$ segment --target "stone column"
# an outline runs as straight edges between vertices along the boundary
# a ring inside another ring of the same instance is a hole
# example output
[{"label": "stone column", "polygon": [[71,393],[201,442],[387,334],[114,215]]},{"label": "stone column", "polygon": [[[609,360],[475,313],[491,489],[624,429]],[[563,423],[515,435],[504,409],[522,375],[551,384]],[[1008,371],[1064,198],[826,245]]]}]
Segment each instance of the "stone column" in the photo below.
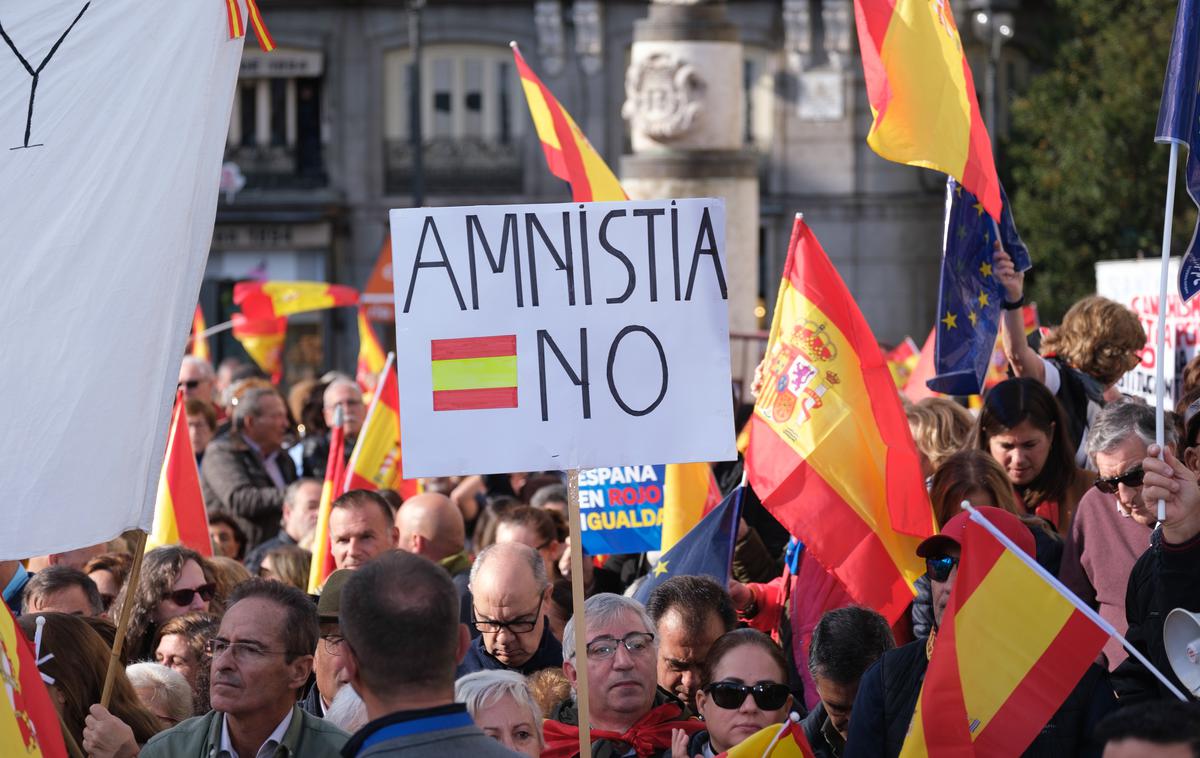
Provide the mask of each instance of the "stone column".
[{"label": "stone column", "polygon": [[[629,121],[633,154],[623,156],[620,165],[621,182],[632,199],[656,199],[672,197],[720,197],[725,199],[730,330],[745,333],[758,328],[754,312],[758,291],[759,191],[758,156],[745,147],[745,106],[743,49],[736,28],[726,17],[725,2],[653,0],[647,18],[636,22],[622,116]],[[733,351],[733,377],[748,380],[754,366],[739,366],[739,351]]]}]

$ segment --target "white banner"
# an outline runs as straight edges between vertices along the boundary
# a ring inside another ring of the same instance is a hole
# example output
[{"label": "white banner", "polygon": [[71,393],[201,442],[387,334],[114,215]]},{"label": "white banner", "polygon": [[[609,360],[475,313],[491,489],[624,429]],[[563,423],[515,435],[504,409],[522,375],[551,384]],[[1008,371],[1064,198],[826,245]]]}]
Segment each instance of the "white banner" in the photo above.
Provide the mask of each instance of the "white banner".
[{"label": "white banner", "polygon": [[150,526],[175,380],[195,305],[213,228],[222,156],[243,40],[228,40],[226,4],[212,0],[176,0],[167,6],[127,0],[0,0],[0,241],[0,345],[5,365],[0,384],[7,406],[0,429],[0,486],[5,501],[0,560],[70,549],[111,539],[125,529]]},{"label": "white banner", "polygon": [[671,462],[730,460],[735,457],[729,358],[724,203],[715,199],[391,210],[391,219],[402,430],[405,476],[431,476]]}]

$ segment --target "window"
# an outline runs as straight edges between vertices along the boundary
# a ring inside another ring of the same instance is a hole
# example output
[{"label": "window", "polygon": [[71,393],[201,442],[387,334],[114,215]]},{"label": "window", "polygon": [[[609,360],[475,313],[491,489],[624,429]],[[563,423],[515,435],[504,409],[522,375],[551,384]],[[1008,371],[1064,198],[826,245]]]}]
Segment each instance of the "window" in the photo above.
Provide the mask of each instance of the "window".
[{"label": "window", "polygon": [[744,94],[745,100],[744,133],[746,144],[762,152],[769,152],[774,132],[774,97],[776,66],[776,57],[768,50],[747,45],[744,49]]}]

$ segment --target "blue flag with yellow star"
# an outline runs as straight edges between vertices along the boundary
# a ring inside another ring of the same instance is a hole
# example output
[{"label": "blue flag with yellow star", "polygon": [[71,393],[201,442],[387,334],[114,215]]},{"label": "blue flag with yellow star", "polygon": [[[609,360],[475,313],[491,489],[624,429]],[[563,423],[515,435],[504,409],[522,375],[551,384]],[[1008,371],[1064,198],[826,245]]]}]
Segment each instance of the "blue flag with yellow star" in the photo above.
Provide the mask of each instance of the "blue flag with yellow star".
[{"label": "blue flag with yellow star", "polygon": [[[1003,287],[992,272],[996,226],[979,201],[952,178],[948,178],[945,226],[935,350],[936,376],[926,381],[929,388],[940,393],[960,396],[980,394],[996,340],[1004,297]],[[1006,195],[1001,187],[1003,207],[999,229],[1002,245],[1012,258],[1019,272],[1031,268],[1029,253],[1017,232]]]},{"label": "blue flag with yellow star", "polygon": [[728,585],[733,552],[736,541],[744,486],[739,486],[680,539],[655,562],[651,570],[634,594],[635,599],[645,604],[657,586],[673,576],[692,575],[702,575],[711,577],[723,587]]},{"label": "blue flag with yellow star", "polygon": [[[1175,142],[1188,149],[1185,177],[1188,192],[1195,204],[1200,205],[1200,95],[1200,0],[1180,0],[1166,71],[1158,121],[1156,126],[1155,141],[1162,143]],[[1181,299],[1187,301],[1200,291],[1200,259],[1197,255],[1197,241],[1200,236],[1200,222],[1184,254],[1179,270],[1179,287]]]}]

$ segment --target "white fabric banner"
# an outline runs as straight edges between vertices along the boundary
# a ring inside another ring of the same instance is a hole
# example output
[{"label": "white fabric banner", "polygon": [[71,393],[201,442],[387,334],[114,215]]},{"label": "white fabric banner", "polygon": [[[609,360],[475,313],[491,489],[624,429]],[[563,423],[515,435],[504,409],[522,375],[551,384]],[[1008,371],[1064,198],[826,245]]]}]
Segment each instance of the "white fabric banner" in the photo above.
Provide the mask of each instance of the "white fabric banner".
[{"label": "white fabric banner", "polygon": [[150,526],[179,362],[184,349],[212,235],[220,171],[243,39],[228,40],[226,4],[217,0],[177,0],[163,5],[125,0],[0,0],[0,285],[0,394],[8,404],[0,430],[0,496],[3,500],[0,559],[14,559],[75,548],[108,540],[127,528]]}]

